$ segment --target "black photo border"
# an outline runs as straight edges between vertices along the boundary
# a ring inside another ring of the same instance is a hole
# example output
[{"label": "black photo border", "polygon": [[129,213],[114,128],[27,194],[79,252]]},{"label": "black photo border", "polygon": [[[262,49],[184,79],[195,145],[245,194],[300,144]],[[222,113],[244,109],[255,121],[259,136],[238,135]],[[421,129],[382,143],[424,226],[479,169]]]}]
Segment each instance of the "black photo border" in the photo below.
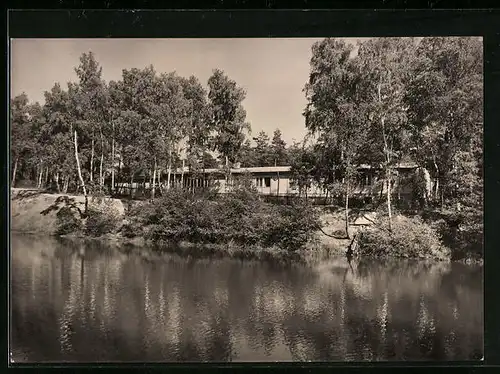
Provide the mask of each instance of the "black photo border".
[{"label": "black photo border", "polygon": [[[500,97],[500,9],[470,9],[474,2],[462,1],[462,9],[402,9],[409,5],[407,1],[361,2],[366,9],[352,9],[355,3],[341,2],[339,8],[346,8],[350,3],[349,10],[312,9],[322,2],[299,2],[300,6],[290,6],[286,9],[277,9],[276,1],[261,2],[260,9],[240,9],[251,7],[249,1],[233,2],[231,9],[220,9],[229,4],[223,0],[203,3],[205,9],[182,9],[187,2],[143,1],[133,6],[142,10],[120,9],[127,2],[57,1],[39,3],[32,1],[16,1],[12,6],[19,9],[5,9],[6,32],[4,60],[7,98],[4,102],[6,120],[3,133],[7,147],[2,156],[4,179],[1,194],[3,199],[1,240],[3,245],[3,300],[8,300],[9,228],[10,213],[8,208],[10,197],[8,163],[9,144],[8,99],[10,95],[9,76],[9,38],[145,38],[162,37],[166,38],[263,37],[328,37],[425,36],[482,36],[484,45],[484,147],[485,199],[484,323],[485,359],[481,362],[437,362],[347,363],[205,364],[169,364],[161,365],[137,364],[28,365],[20,364],[15,367],[57,368],[125,368],[211,371],[226,368],[233,370],[307,370],[312,372],[336,369],[353,371],[364,370],[386,370],[398,368],[413,371],[423,371],[431,367],[448,368],[470,372],[500,365],[500,304],[496,297],[500,279],[500,233],[496,224],[500,209],[500,201],[496,193],[500,186],[500,126],[496,103]],[[441,1],[427,1],[426,5],[436,8]],[[4,328],[5,336],[8,337],[8,308]],[[7,362],[7,339],[2,354]],[[169,10],[157,9],[168,6]],[[91,9],[99,5],[101,9]]]}]

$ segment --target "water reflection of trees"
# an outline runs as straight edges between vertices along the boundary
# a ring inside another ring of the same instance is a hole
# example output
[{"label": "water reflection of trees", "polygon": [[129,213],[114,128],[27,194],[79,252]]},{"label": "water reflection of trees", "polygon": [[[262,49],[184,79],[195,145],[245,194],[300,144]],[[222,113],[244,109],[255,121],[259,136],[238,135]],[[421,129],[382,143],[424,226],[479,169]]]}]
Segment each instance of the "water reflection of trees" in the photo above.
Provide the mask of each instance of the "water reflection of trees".
[{"label": "water reflection of trees", "polygon": [[[328,360],[467,359],[482,346],[482,313],[477,309],[482,303],[482,292],[479,288],[481,272],[470,267],[456,268],[450,264],[372,263],[362,262],[353,264],[352,268],[342,261],[315,269],[303,267],[228,260],[195,260],[166,255],[120,254],[112,249],[89,243],[25,241],[14,245],[24,248],[14,252],[13,259],[15,297],[13,306],[15,318],[33,321],[45,327],[42,334],[46,342],[58,341],[58,346],[47,343],[40,349],[46,357],[80,360],[197,361],[266,360]],[[35,344],[29,339],[33,331],[19,323],[15,327],[18,338],[26,345]]]}]

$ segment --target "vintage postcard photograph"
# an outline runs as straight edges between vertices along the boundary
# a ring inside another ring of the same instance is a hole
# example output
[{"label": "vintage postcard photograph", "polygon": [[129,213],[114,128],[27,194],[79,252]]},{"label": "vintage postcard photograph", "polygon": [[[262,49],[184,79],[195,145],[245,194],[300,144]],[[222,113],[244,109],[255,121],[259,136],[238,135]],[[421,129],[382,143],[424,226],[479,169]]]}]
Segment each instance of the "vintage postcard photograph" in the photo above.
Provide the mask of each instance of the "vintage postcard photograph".
[{"label": "vintage postcard photograph", "polygon": [[483,359],[483,46],[482,37],[442,37],[138,39],[10,39],[10,363],[87,363],[368,362],[463,361],[478,362]]}]

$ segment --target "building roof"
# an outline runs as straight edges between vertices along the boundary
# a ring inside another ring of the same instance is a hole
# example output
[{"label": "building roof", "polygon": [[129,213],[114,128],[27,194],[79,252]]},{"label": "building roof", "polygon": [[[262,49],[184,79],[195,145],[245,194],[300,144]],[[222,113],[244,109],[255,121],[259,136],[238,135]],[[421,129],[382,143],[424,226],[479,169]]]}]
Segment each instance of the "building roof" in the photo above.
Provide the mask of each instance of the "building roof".
[{"label": "building roof", "polygon": [[[285,173],[291,171],[291,166],[267,166],[263,167],[249,167],[231,168],[231,174],[240,174],[249,173],[253,174],[260,173]],[[416,168],[418,164],[408,162],[398,164],[396,167],[400,169],[409,169]],[[207,174],[224,173],[224,168],[211,168],[203,170]],[[190,171],[188,166],[183,168],[179,168],[174,171],[173,170],[173,174],[189,173]],[[361,169],[372,169],[373,167],[367,164],[363,164],[358,167]]]},{"label": "building roof", "polygon": [[291,166],[277,166],[269,167],[265,166],[267,167],[253,167],[243,168],[231,169],[231,172],[242,173],[248,172],[253,173],[269,173],[286,172],[291,170]]},{"label": "building roof", "polygon": [[416,168],[419,166],[414,162],[402,162],[396,167],[403,169],[409,169]]},{"label": "building roof", "polygon": [[[290,171],[291,167],[289,166],[280,166],[276,167],[251,167],[231,168],[231,174],[255,173],[271,173],[286,172]],[[208,169],[204,169],[205,173],[222,173],[226,170],[223,168],[212,168]],[[173,173],[179,174],[183,172],[187,173],[190,171],[188,167],[179,168]]]},{"label": "building roof", "polygon": [[[412,162],[402,162],[394,166],[399,169],[417,168],[418,166],[416,163]],[[368,164],[362,164],[358,166],[361,169],[369,169],[376,168]]]}]

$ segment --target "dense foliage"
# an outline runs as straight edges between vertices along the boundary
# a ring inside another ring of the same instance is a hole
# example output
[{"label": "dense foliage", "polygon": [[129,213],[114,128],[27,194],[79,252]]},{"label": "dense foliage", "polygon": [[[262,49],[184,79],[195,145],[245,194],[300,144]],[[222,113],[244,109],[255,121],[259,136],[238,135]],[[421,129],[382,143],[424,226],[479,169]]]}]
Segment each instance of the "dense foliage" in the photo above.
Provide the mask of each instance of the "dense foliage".
[{"label": "dense foliage", "polygon": [[474,209],[467,208],[460,211],[453,209],[449,209],[441,211],[428,210],[422,214],[425,221],[434,227],[440,236],[442,243],[453,250],[453,257],[459,259],[463,257],[481,258],[483,255],[484,227],[483,222],[483,216],[481,212]]},{"label": "dense foliage", "polygon": [[157,73],[153,67],[124,69],[120,80],[107,82],[102,77],[102,69],[91,51],[83,54],[75,70],[79,82],[69,82],[66,90],[58,83],[45,93],[45,104],[30,103],[25,93],[11,99],[11,186],[15,187],[18,180],[32,180],[32,186],[49,188],[55,191],[66,193],[70,191],[93,195],[97,192],[115,193],[122,182],[160,185],[162,175],[169,183],[173,168],[184,166],[195,172],[221,165],[228,166],[238,162],[245,166],[264,166],[287,163],[285,142],[281,138],[281,132],[276,130],[271,143],[259,141],[253,146],[246,137],[250,129],[243,103],[247,93],[219,69],[215,69],[207,84],[207,89],[193,76],[186,78],[173,73]]},{"label": "dense foliage", "polygon": [[376,228],[364,231],[359,237],[359,245],[358,252],[361,257],[365,256],[384,257],[421,258],[440,259],[449,259],[450,252],[446,247],[442,245],[438,232],[431,226],[418,217],[411,218],[400,216],[392,222],[392,231],[389,231],[389,225],[387,220],[380,222]]},{"label": "dense foliage", "polygon": [[310,241],[319,227],[319,213],[305,202],[299,202],[290,206],[273,205],[262,202],[254,191],[243,187],[237,187],[231,192],[222,196],[214,195],[210,197],[195,195],[179,189],[173,189],[153,203],[145,203],[130,211],[127,224],[123,228],[124,235],[129,237],[143,235],[151,240],[180,241],[186,240],[195,243],[232,243],[243,245],[266,247],[276,247],[287,250],[292,251],[302,248]]},{"label": "dense foliage", "polygon": [[64,235],[76,233],[81,231],[82,227],[82,221],[75,210],[68,206],[63,206],[56,214],[56,233],[59,235]]},{"label": "dense foliage", "polygon": [[98,237],[107,234],[114,233],[121,228],[123,218],[116,209],[112,205],[112,201],[104,199],[97,204],[91,204],[91,206],[87,213],[85,223],[84,230],[86,234],[94,237]]},{"label": "dense foliage", "polygon": [[446,219],[443,234],[452,247],[465,247],[463,240],[472,242],[470,247],[482,246],[482,226],[483,183],[482,162],[483,106],[482,43],[478,37],[432,37],[428,38],[373,38],[359,44],[356,48],[342,40],[328,38],[314,44],[312,51],[310,76],[305,88],[308,103],[305,110],[306,126],[311,136],[315,138],[314,144],[303,148],[302,157],[295,158],[292,167],[300,187],[307,189],[313,180],[332,194],[345,197],[346,232],[349,225],[349,198],[356,180],[352,165],[367,164],[378,169],[373,186],[386,193],[372,195],[377,200],[385,205],[384,210],[388,219],[388,230],[392,231],[394,183],[398,180],[397,164],[408,160],[417,163],[419,175],[412,179],[414,207],[448,212],[459,219]]},{"label": "dense foliage", "polygon": [[[83,54],[75,70],[79,82],[70,82],[65,90],[57,83],[45,94],[45,104],[31,103],[24,93],[11,99],[11,182],[30,179],[37,187],[48,187],[60,192],[76,191],[90,196],[108,187],[115,193],[120,182],[149,184],[154,187],[148,196],[155,200],[157,188],[166,178],[167,186],[161,197],[133,212],[123,232],[131,236],[144,227],[151,238],[174,240],[187,239],[197,242],[231,241],[263,245],[274,244],[289,248],[302,245],[316,226],[315,213],[302,203],[289,207],[268,206],[260,201],[247,185],[242,185],[224,197],[192,191],[168,190],[173,169],[184,165],[195,174],[207,168],[223,166],[229,182],[231,164],[241,163],[243,167],[291,165],[292,181],[298,188],[300,196],[306,196],[314,183],[345,208],[345,235],[349,238],[349,212],[359,179],[357,166],[363,164],[373,167],[373,182],[370,187],[373,206],[384,210],[389,237],[382,228],[379,239],[371,232],[366,239],[393,244],[400,239],[398,231],[405,224],[393,222],[395,185],[400,179],[398,164],[408,161],[415,162],[419,170],[409,182],[413,185],[412,206],[437,230],[442,242],[459,253],[482,253],[483,169],[483,79],[482,42],[476,37],[430,37],[426,38],[372,38],[354,46],[341,39],[328,38],[313,44],[309,78],[304,88],[307,104],[304,113],[307,136],[304,142],[286,145],[278,128],[271,137],[263,131],[249,139],[250,128],[243,105],[246,91],[221,70],[215,69],[204,87],[196,77],[182,77],[174,73],[157,73],[153,67],[124,69],[120,80],[107,82],[102,77],[102,69],[92,53]],[[114,230],[114,224],[100,212],[88,211],[87,230],[92,236]],[[434,233],[423,229],[426,224],[408,221],[408,228],[418,235],[429,234],[433,241]],[[61,232],[75,229],[77,224],[68,218],[69,222],[61,225]],[[409,242],[408,253],[417,253]],[[403,249],[396,245],[395,254]]]},{"label": "dense foliage", "polygon": [[[121,228],[123,220],[123,216],[119,213],[113,205],[113,200],[102,198],[92,198],[89,208],[85,214],[72,199],[65,198],[63,199],[60,198],[55,204],[47,209],[47,212],[51,210],[57,210],[56,217],[56,226],[57,224],[56,234],[60,235],[75,234],[86,234],[92,237],[99,237],[106,234],[114,233]],[[62,206],[58,205],[62,202]]]}]

